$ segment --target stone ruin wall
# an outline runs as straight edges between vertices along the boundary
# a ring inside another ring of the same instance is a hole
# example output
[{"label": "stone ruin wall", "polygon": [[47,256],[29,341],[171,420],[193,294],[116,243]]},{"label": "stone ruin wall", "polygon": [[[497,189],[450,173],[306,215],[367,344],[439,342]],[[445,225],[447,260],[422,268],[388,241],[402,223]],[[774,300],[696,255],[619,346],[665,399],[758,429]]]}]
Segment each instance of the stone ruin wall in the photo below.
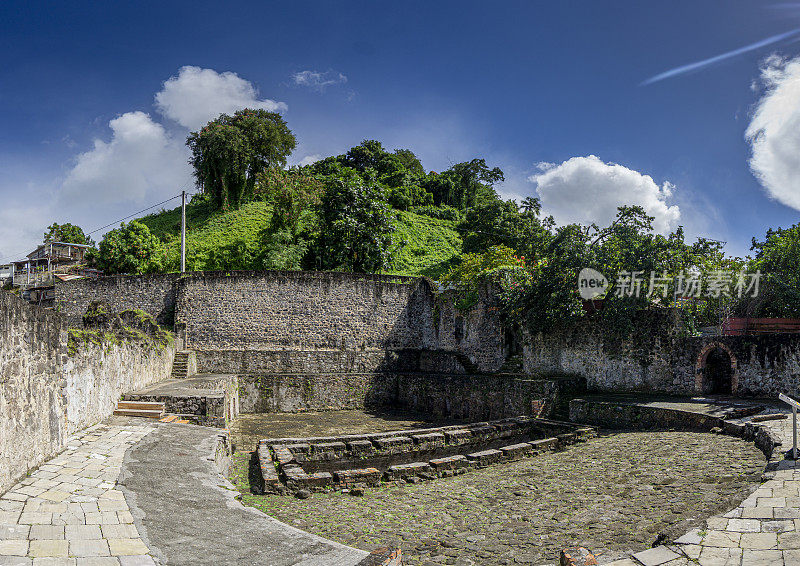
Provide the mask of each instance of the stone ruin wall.
[{"label": "stone ruin wall", "polygon": [[10,293],[0,291],[0,494],[25,474],[62,450],[68,436],[111,415],[120,394],[168,378],[174,351],[170,346],[156,351],[135,343],[105,344],[101,346],[81,344],[71,352],[68,346],[67,321],[62,315],[32,306]]},{"label": "stone ruin wall", "polygon": [[91,302],[101,300],[108,304],[112,311],[117,313],[127,309],[140,309],[152,315],[160,325],[173,326],[176,300],[176,283],[181,274],[153,274],[132,276],[122,275],[103,277],[96,279],[77,279],[64,282],[56,282],[55,293],[56,310],[64,314],[69,328],[82,328],[82,318]]},{"label": "stone ruin wall", "polygon": [[391,352],[410,350],[430,352],[441,351],[458,356],[458,364],[449,363],[443,371],[458,371],[455,366],[468,367],[470,371],[494,372],[505,362],[501,326],[496,308],[482,301],[465,314],[454,308],[452,295],[435,293],[431,282],[423,278],[326,272],[237,271],[135,276],[118,276],[58,282],[55,291],[57,308],[66,316],[71,326],[80,326],[81,318],[91,300],[104,300],[115,310],[138,308],[154,316],[162,324],[175,323],[176,334],[185,337],[187,347],[197,351],[199,372],[254,372],[293,371],[306,367],[313,371],[387,371],[385,361]]},{"label": "stone ruin wall", "polygon": [[614,341],[587,322],[547,335],[542,334],[526,335],[524,342],[524,369],[526,373],[561,372],[573,373],[586,377],[588,390],[607,392],[635,392],[698,395],[703,393],[703,373],[705,358],[709,351],[717,347],[727,352],[733,363],[733,394],[775,398],[780,392],[800,397],[800,334],[768,334],[753,336],[713,336],[687,337],[680,334],[672,312],[650,312],[643,314],[634,336],[623,341]]},{"label": "stone ruin wall", "polygon": [[182,280],[179,289],[176,322],[184,326],[187,346],[199,350],[285,350],[360,351],[434,348],[431,292],[426,280],[376,275],[359,275],[331,272],[242,272],[229,275],[218,273],[199,274]]}]

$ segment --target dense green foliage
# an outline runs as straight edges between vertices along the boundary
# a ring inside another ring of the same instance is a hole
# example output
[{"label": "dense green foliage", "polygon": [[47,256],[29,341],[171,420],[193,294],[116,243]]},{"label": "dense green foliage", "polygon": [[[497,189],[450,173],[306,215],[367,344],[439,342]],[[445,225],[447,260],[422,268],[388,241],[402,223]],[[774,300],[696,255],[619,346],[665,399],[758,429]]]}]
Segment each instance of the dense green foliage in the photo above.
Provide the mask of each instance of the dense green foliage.
[{"label": "dense green foliage", "polygon": [[372,272],[384,270],[388,267],[392,253],[392,234],[394,230],[390,208],[381,189],[376,184],[365,182],[357,175],[332,177],[328,179],[318,209],[320,224],[319,233],[314,244],[314,255],[320,269],[341,269],[357,272]]},{"label": "dense green foliage", "polygon": [[751,248],[755,253],[748,266],[750,272],[760,271],[762,275],[758,297],[746,298],[737,302],[733,308],[735,314],[744,317],[784,317],[789,318],[800,317],[800,223],[787,229],[768,229],[763,242],[753,238]]},{"label": "dense green foliage", "polygon": [[106,232],[97,249],[90,250],[90,261],[99,269],[108,274],[124,273],[129,274],[139,274],[157,272],[163,269],[166,251],[161,241],[153,235],[145,224],[133,220],[129,224],[122,223],[119,228]]},{"label": "dense green foliage", "polygon": [[[231,116],[223,115],[189,137],[197,179],[203,190],[187,207],[187,268],[191,270],[276,269],[319,269],[425,275],[438,279],[459,294],[458,306],[468,310],[485,287],[497,290],[502,317],[512,326],[526,326],[533,331],[546,330],[589,316],[601,321],[609,333],[629,334],[641,309],[680,307],[689,333],[704,325],[717,325],[723,315],[742,314],[749,316],[800,316],[800,226],[768,231],[764,242],[753,241],[754,259],[726,258],[718,242],[702,239],[688,243],[681,228],[666,236],[653,233],[653,219],[640,207],[621,207],[609,226],[571,224],[560,226],[542,212],[538,199],[528,198],[519,203],[500,199],[493,186],[504,179],[503,172],[480,158],[458,163],[441,172],[427,171],[411,149],[388,150],[377,140],[366,140],[341,155],[328,157],[307,166],[285,168],[286,159],[296,141],[279,115],[245,110]],[[98,266],[110,272],[140,272],[178,269],[180,213],[178,209],[144,217],[141,222],[152,234],[130,226],[108,233],[96,255]],[[712,276],[721,270],[766,272],[759,297],[737,298],[728,285],[718,296],[686,299],[685,280]],[[581,300],[576,284],[581,268],[591,267],[608,276],[612,287],[602,300],[591,303]],[[640,274],[638,295],[624,291],[626,272]]]},{"label": "dense green foliage", "polygon": [[76,225],[68,223],[62,224],[54,223],[48,227],[46,234],[44,232],[44,243],[56,242],[80,244],[93,246],[94,242],[91,238],[85,235],[83,229]]},{"label": "dense green foliage", "polygon": [[259,110],[244,109],[231,116],[224,114],[209,123],[199,131],[190,133],[187,143],[192,153],[191,161],[197,182],[205,193],[213,197],[219,207],[238,206],[252,194],[257,176],[268,167],[285,167],[287,157],[296,146],[296,140],[283,119],[276,113]]},{"label": "dense green foliage", "polygon": [[462,241],[452,221],[438,219],[409,212],[399,212],[395,224],[395,228],[392,258],[388,269],[390,273],[409,275],[422,275],[437,279],[449,270],[461,253]]}]

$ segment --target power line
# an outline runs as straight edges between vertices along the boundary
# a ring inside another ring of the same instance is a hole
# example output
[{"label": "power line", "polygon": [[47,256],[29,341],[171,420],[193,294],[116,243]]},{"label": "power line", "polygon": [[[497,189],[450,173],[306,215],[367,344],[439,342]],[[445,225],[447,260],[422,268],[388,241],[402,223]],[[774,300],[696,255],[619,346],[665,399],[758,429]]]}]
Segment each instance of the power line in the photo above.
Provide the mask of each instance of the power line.
[{"label": "power line", "polygon": [[[181,197],[181,193],[178,194],[163,201],[120,219],[114,221],[104,226],[85,233],[87,236],[103,230],[123,221],[137,216],[143,213]],[[7,260],[11,258],[17,257],[25,252],[17,252],[19,253],[7,254],[2,254],[2,257]],[[192,196],[199,193],[187,193],[187,196]],[[10,261],[14,261],[12,258]]]},{"label": "power line", "polygon": [[151,206],[142,210],[120,219],[112,222],[104,226],[91,231],[84,234],[89,235],[105,229],[118,223],[141,214],[164,204],[182,196],[182,194],[178,194],[166,200]]}]

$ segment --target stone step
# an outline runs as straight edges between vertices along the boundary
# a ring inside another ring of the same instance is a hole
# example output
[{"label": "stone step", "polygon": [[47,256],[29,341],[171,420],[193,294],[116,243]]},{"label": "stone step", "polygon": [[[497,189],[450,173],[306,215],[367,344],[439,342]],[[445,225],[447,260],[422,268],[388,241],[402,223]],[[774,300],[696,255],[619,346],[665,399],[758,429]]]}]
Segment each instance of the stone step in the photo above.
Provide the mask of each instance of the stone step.
[{"label": "stone step", "polygon": [[118,409],[114,411],[114,415],[118,416],[139,417],[158,419],[162,418],[164,414],[164,410],[153,410],[131,409]]},{"label": "stone step", "polygon": [[147,410],[156,410],[163,411],[165,407],[164,403],[159,402],[141,401],[119,401],[116,409],[124,409]]}]

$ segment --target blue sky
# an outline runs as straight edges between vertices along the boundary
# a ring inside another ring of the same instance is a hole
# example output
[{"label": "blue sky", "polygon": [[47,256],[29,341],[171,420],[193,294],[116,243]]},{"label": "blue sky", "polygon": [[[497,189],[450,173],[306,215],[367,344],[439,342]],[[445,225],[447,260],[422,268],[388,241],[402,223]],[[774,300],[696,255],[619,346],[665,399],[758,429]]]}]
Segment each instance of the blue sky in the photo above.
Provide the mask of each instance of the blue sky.
[{"label": "blue sky", "polygon": [[[218,112],[254,105],[281,111],[299,141],[293,163],[342,152],[364,139],[379,139],[390,148],[407,147],[419,154],[426,168],[439,171],[457,162],[480,156],[506,172],[507,180],[499,189],[505,197],[542,196],[545,208],[561,221],[607,221],[616,205],[633,200],[649,207],[661,232],[683,224],[688,234],[726,240],[729,253],[746,254],[752,236],[762,237],[766,228],[796,224],[800,207],[800,127],[800,61],[800,38],[792,35],[747,51],[743,48],[800,28],[800,5],[759,2],[401,2],[228,2],[224,7],[202,2],[6,2],[0,8],[0,261],[28,250],[52,221],[78,223],[89,231],[192,187],[183,141],[188,131]],[[641,84],[665,72],[737,50],[739,54],[648,84]]]}]

